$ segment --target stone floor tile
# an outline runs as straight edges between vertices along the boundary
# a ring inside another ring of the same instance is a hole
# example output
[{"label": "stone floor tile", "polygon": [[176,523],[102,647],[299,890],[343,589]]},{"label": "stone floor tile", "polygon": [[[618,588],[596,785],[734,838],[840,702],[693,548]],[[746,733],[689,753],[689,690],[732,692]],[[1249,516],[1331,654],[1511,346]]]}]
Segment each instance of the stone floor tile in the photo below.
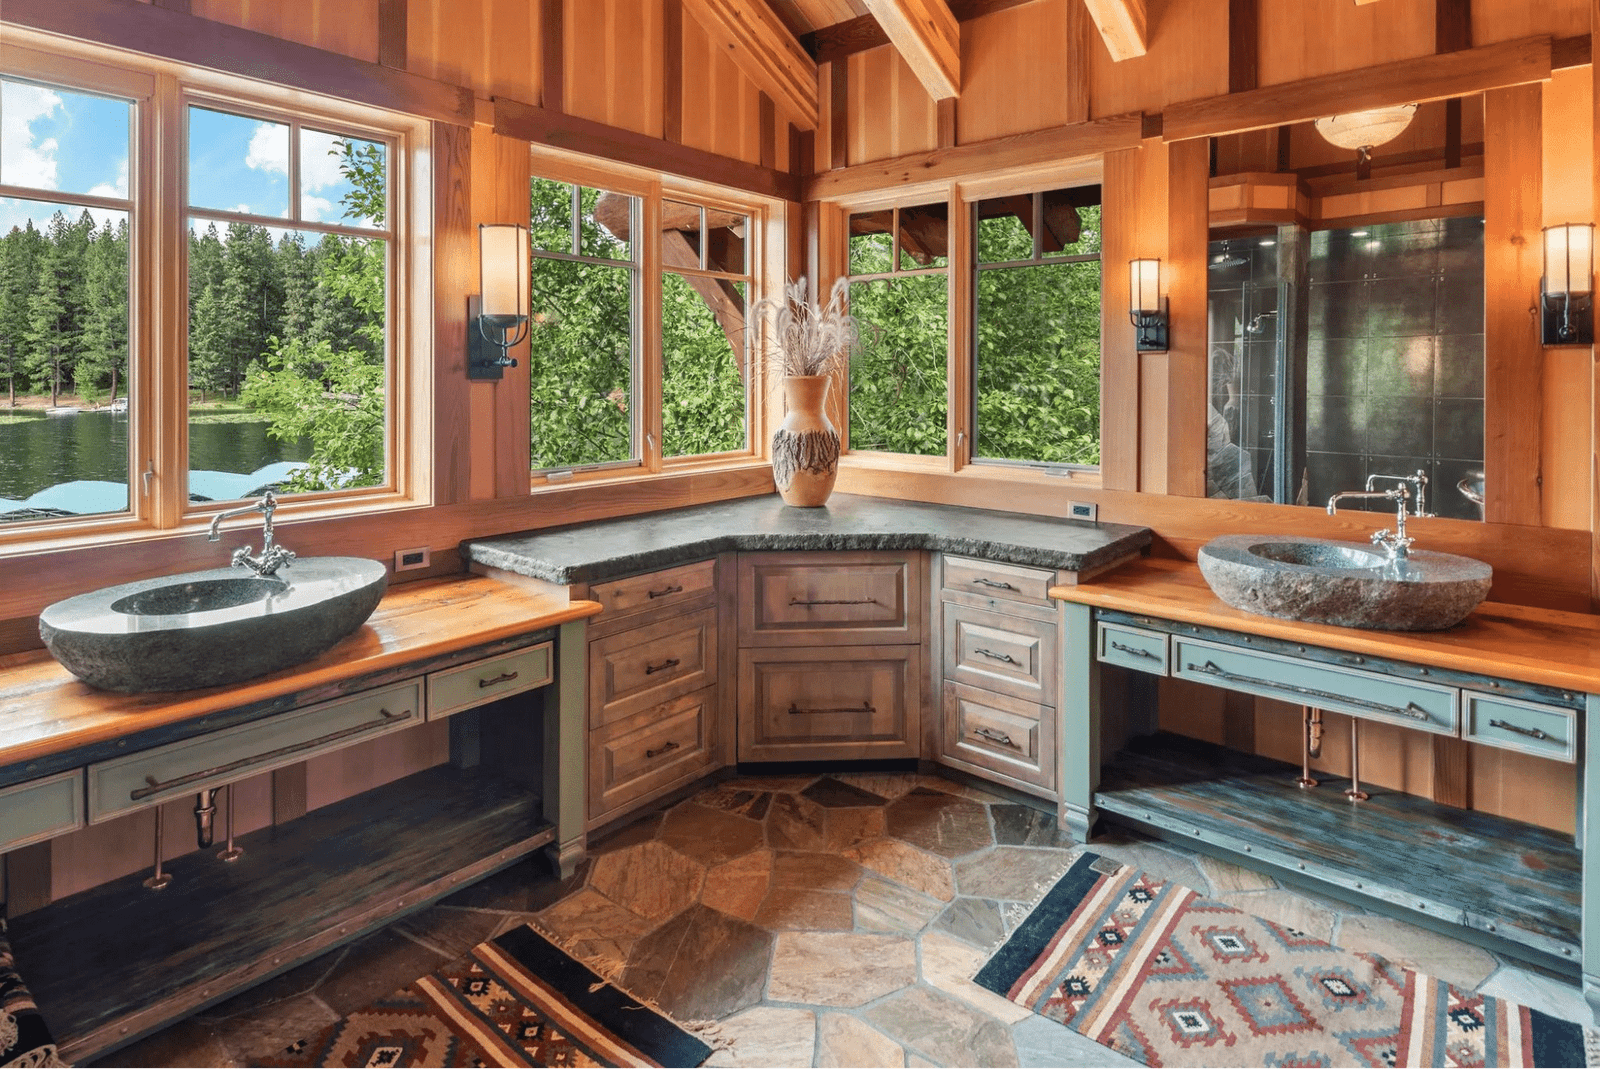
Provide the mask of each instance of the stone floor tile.
[{"label": "stone floor tile", "polygon": [[[270,1006],[230,1020],[221,1036],[235,1065],[257,1065],[296,1042],[311,1037],[323,1028],[337,1021],[344,1014],[334,1011],[316,996],[307,995]],[[144,1063],[126,1061],[118,1064],[163,1064],[159,1062]]]},{"label": "stone floor tile", "polygon": [[993,838],[987,806],[920,786],[889,805],[887,810],[888,836],[911,843],[930,852],[954,859],[991,845]]},{"label": "stone floor tile", "polygon": [[1142,1069],[1142,1064],[1098,1043],[1057,1022],[1031,1013],[1028,1018],[1013,1026],[1012,1035],[1020,1066],[1044,1069],[1051,1067],[1081,1067],[1113,1069]]},{"label": "stone floor tile", "polygon": [[415,913],[398,922],[396,928],[413,940],[441,954],[448,960],[461,956],[474,947],[495,935],[507,919],[503,914],[436,905]]},{"label": "stone floor tile", "polygon": [[924,775],[918,775],[918,785],[983,804],[994,804],[1008,802],[1006,798],[974,785],[937,775]]},{"label": "stone floor tile", "polygon": [[760,906],[754,919],[755,924],[770,931],[790,930],[805,931],[849,931],[853,928],[852,897],[846,892],[774,887]]},{"label": "stone floor tile", "polygon": [[1222,893],[1212,897],[1241,911],[1288,927],[1327,942],[1334,942],[1334,930],[1336,915],[1318,902],[1292,891],[1278,889],[1266,891]]},{"label": "stone floor tile", "polygon": [[827,810],[825,816],[824,849],[831,851],[843,851],[866,841],[883,837],[887,831],[886,810],[882,807],[868,808],[836,808]]},{"label": "stone floor tile", "polygon": [[314,991],[314,995],[338,1015],[345,1015],[411,982],[450,960],[448,956],[422,946],[390,929],[386,928],[353,943],[338,964]]},{"label": "stone floor tile", "polygon": [[655,922],[641,917],[617,904],[591,888],[585,888],[537,915],[537,926],[548,932],[566,951],[604,975],[614,975],[621,970],[638,940],[655,926]]},{"label": "stone floor tile", "polygon": [[238,1064],[220,1037],[216,1026],[203,1023],[198,1018],[183,1021],[87,1064],[91,1066],[134,1066],[201,1067],[226,1066]]},{"label": "stone floor tile", "polygon": [[918,785],[919,775],[913,772],[854,772],[850,773],[835,773],[834,778],[851,785],[873,793],[891,801],[906,793]]},{"label": "stone floor tile", "polygon": [[818,1027],[816,1065],[820,1067],[872,1067],[899,1066],[905,1064],[905,1052],[901,1046],[857,1018],[837,1013],[826,1013],[821,1016]]},{"label": "stone floor tile", "polygon": [[862,877],[862,867],[855,861],[832,853],[781,851],[776,854],[773,872],[773,886],[844,891],[852,889]]},{"label": "stone floor tile", "polygon": [[812,1066],[815,1056],[817,1024],[816,1015],[807,1010],[756,1006],[720,1022],[715,1038],[719,1046],[704,1064],[710,1069],[724,1069],[728,1067],[781,1067]]},{"label": "stone floor tile", "polygon": [[654,839],[665,817],[665,812],[656,810],[588,842],[588,853],[591,858],[628,848]]},{"label": "stone floor tile", "polygon": [[1029,1010],[971,981],[988,959],[988,954],[941,932],[929,931],[920,937],[920,965],[923,982],[966,1003],[980,1012],[1009,1024],[1013,1024],[1033,1014]]},{"label": "stone floor tile", "polygon": [[775,849],[798,850],[819,850],[825,846],[825,810],[819,805],[799,795],[786,793],[776,795],[765,819],[767,843]]},{"label": "stone floor tile", "polygon": [[772,791],[719,784],[695,795],[691,800],[699,804],[743,816],[759,821],[764,819],[773,798]]},{"label": "stone floor tile", "polygon": [[1375,915],[1342,916],[1335,934],[1335,943],[1344,949],[1378,954],[1395,963],[1467,989],[1474,989],[1484,982],[1499,965],[1487,951],[1463,942],[1405,922]]},{"label": "stone floor tile", "polygon": [[[1197,854],[1195,861],[1210,887],[1212,897],[1229,892],[1268,890],[1278,887],[1277,882],[1270,876],[1224,861]],[[1206,888],[1195,888],[1205,894]]]},{"label": "stone floor tile", "polygon": [[763,846],[765,838],[763,825],[758,821],[726,811],[701,805],[692,800],[680,804],[669,811],[657,835],[657,841],[667,844],[681,853],[708,866],[722,863]]},{"label": "stone floor tile", "polygon": [[759,928],[698,903],[636,942],[619,985],[641,999],[654,1001],[679,1021],[712,1020],[724,1017],[759,1002],[769,966],[773,937]]},{"label": "stone floor tile", "polygon": [[855,925],[858,930],[914,934],[920,932],[944,909],[942,902],[876,876],[869,876],[858,885],[854,892],[855,912]]},{"label": "stone floor tile", "polygon": [[861,844],[847,851],[845,856],[888,879],[941,901],[948,901],[955,897],[955,883],[950,863],[943,858],[923,851],[907,843],[893,839],[880,839]]},{"label": "stone floor tile", "polygon": [[1577,984],[1552,977],[1517,965],[1504,964],[1478,988],[1481,993],[1512,1001],[1538,1010],[1548,1015],[1581,1024],[1590,1029],[1595,1027],[1593,1013]]},{"label": "stone floor tile", "polygon": [[888,799],[874,792],[844,781],[834,776],[824,776],[799,793],[804,797],[828,809],[878,807],[887,803]]},{"label": "stone floor tile", "polygon": [[906,1047],[940,1064],[954,1066],[1008,1067],[1017,1065],[1017,1054],[1008,1025],[949,996],[919,984],[863,1011],[864,1019]]},{"label": "stone floor tile", "polygon": [[1133,866],[1158,879],[1175,882],[1205,894],[1207,889],[1206,880],[1192,859],[1197,855],[1175,850],[1129,833],[1126,837],[1091,844],[1088,849],[1093,852]]},{"label": "stone floor tile", "polygon": [[963,896],[1029,903],[1037,901],[1071,865],[1071,853],[1061,850],[1007,846],[1002,846],[986,852],[961,859],[955,866],[957,884]]},{"label": "stone floor tile", "polygon": [[727,914],[745,920],[752,920],[771,887],[775,859],[772,850],[760,849],[717,866],[707,872],[700,898],[702,903]]},{"label": "stone floor tile", "polygon": [[1059,829],[1054,813],[1019,804],[998,804],[990,807],[994,828],[995,841],[1001,845],[1034,846],[1069,848],[1074,843],[1067,833]]},{"label": "stone floor tile", "polygon": [[776,936],[767,991],[769,1001],[824,1006],[857,1007],[914,983],[917,975],[916,945],[913,939],[878,934],[784,932]]},{"label": "stone floor tile", "polygon": [[718,785],[720,788],[755,790],[770,792],[799,792],[819,778],[819,774],[811,774],[739,776],[729,779]]},{"label": "stone floor tile", "polygon": [[1005,936],[1007,929],[998,904],[992,900],[968,897],[957,897],[937,918],[934,928],[948,933],[976,947],[989,948],[998,946]]},{"label": "stone floor tile", "polygon": [[589,886],[614,902],[649,920],[662,920],[677,913],[699,898],[707,868],[660,842],[650,841],[605,855],[595,860],[589,875]]},{"label": "stone floor tile", "polygon": [[915,1053],[911,1053],[907,1055],[906,1062],[908,1069],[940,1069],[938,1064],[924,1057]]}]

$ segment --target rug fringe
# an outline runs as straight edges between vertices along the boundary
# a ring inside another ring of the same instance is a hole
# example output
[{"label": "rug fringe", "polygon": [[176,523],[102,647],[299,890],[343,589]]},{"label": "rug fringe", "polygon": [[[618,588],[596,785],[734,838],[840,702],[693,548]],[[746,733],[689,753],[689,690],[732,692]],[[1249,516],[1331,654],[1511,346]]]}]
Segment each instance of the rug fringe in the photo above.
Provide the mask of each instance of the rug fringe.
[{"label": "rug fringe", "polygon": [[[1028,890],[1028,898],[1022,902],[1021,917],[1025,918],[1034,911],[1053,887],[1070,871],[1072,867],[1085,853],[1090,852],[1086,846],[1075,846],[1069,850],[1067,859],[1048,875],[1040,878]],[[1003,932],[1001,936],[979,949],[987,956],[991,956],[1001,948],[1010,938],[1014,931],[1014,924],[1013,931]]]},{"label": "rug fringe", "polygon": [[1585,1060],[1587,1066],[1600,1066],[1600,1030],[1584,1028]]}]

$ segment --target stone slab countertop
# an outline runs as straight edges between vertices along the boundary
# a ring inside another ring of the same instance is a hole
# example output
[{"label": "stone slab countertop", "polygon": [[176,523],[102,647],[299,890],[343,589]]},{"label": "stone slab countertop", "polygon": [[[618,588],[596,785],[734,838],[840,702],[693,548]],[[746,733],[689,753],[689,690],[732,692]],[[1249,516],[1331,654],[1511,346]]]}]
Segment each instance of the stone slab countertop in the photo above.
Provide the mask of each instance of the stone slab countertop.
[{"label": "stone slab countertop", "polygon": [[790,508],[775,494],[610,520],[462,542],[463,557],[476,564],[558,584],[577,584],[648,571],[727,551],[894,550],[937,550],[994,561],[1082,572],[1113,563],[1150,545],[1152,535],[1147,528],[1108,523],[1097,523],[837,493],[821,508]]}]

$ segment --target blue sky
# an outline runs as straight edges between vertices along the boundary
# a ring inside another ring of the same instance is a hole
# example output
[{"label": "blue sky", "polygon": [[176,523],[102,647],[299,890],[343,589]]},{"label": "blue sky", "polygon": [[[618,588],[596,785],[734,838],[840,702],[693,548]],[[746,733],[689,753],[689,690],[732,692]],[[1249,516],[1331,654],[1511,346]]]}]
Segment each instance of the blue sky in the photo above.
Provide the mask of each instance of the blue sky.
[{"label": "blue sky", "polygon": [[[0,79],[0,182],[39,189],[120,197],[127,195],[130,106],[127,102]],[[289,216],[289,126],[200,108],[190,108],[189,199],[192,206],[284,218]],[[342,197],[351,189],[330,152],[337,139],[332,135],[304,128],[300,131],[301,215],[305,220],[367,225],[365,220],[343,219]],[[0,197],[0,234],[30,218],[41,230],[58,206]],[[121,214],[94,210],[97,221]]]}]

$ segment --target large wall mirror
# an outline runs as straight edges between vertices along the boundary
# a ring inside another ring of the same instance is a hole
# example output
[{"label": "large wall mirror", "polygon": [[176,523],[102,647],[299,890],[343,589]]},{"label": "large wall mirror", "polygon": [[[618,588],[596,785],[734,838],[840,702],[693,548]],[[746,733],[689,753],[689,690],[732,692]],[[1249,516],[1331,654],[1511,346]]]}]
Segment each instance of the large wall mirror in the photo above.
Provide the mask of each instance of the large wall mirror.
[{"label": "large wall mirror", "polygon": [[1401,134],[1365,153],[1333,144],[1310,123],[1216,140],[1208,269],[1208,496],[1323,507],[1336,491],[1363,489],[1370,475],[1427,475],[1426,512],[1452,518],[1483,519],[1484,482],[1484,266],[1482,97],[1419,105]]}]

